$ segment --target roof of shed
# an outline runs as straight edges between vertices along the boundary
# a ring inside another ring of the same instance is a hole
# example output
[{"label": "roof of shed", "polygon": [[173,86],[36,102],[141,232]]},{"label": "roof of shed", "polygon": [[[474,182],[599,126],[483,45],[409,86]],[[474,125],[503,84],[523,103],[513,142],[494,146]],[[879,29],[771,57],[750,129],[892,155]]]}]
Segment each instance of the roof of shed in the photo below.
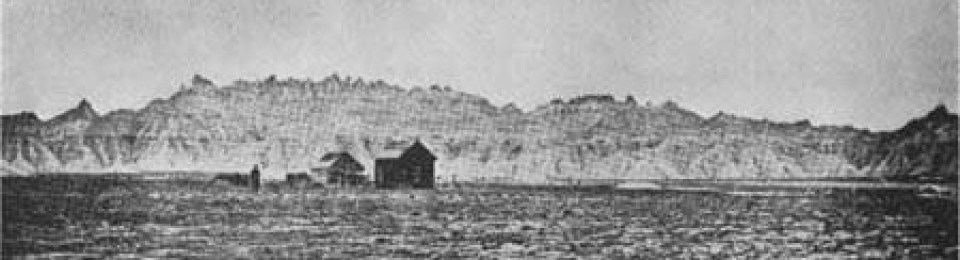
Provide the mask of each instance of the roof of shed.
[{"label": "roof of shed", "polygon": [[327,168],[333,166],[333,165],[336,161],[336,159],[333,159],[329,160],[323,160],[317,163],[315,167],[316,168]]},{"label": "roof of shed", "polygon": [[348,156],[350,155],[346,152],[342,151],[338,151],[334,152],[329,152],[325,154],[321,157],[321,160],[325,161],[328,160],[334,160],[340,157],[344,156]]}]

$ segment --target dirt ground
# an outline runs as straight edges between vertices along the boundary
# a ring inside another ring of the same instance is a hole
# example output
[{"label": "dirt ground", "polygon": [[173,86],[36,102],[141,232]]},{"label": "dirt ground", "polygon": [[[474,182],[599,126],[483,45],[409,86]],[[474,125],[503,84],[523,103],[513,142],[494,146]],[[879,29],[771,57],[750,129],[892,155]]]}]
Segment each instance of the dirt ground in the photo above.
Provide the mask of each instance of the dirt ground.
[{"label": "dirt ground", "polygon": [[957,210],[955,202],[919,199],[908,194],[880,193],[849,193],[845,196],[749,198],[707,193],[662,192],[646,193],[561,189],[468,188],[413,191],[298,189],[275,184],[266,186],[258,193],[227,185],[195,181],[149,181],[86,177],[3,178],[3,257],[47,257],[296,258],[574,258],[610,259],[627,258],[747,258],[754,259],[867,257],[892,258],[957,258]]}]

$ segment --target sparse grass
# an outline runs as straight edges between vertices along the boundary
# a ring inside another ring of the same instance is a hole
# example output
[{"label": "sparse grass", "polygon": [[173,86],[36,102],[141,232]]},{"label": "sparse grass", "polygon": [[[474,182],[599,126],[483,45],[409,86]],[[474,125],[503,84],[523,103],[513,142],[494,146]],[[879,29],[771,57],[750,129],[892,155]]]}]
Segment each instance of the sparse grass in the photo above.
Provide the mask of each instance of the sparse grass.
[{"label": "sparse grass", "polygon": [[668,258],[731,257],[762,258],[870,256],[879,257],[956,257],[957,206],[953,202],[918,200],[906,194],[874,193],[847,194],[840,198],[740,198],[715,194],[659,193],[618,193],[601,190],[489,188],[448,189],[421,191],[298,189],[280,184],[266,184],[258,194],[242,188],[199,181],[139,181],[90,177],[61,179],[3,178],[3,256],[48,256],[232,258],[487,258]]}]

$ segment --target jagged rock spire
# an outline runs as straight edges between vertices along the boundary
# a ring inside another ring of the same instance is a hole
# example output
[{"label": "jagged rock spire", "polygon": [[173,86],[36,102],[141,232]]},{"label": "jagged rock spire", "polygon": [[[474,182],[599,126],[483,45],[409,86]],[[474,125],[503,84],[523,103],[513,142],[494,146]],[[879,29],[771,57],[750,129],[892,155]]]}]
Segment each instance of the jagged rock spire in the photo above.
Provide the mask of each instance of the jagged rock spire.
[{"label": "jagged rock spire", "polygon": [[195,74],[193,77],[191,82],[193,86],[205,86],[214,85],[214,84],[211,80],[206,78],[199,74]]},{"label": "jagged rock spire", "polygon": [[939,104],[932,110],[927,114],[927,117],[937,118],[942,117],[947,117],[951,114],[944,104],[940,103],[942,104]]},{"label": "jagged rock spire", "polygon": [[56,122],[71,121],[81,119],[88,120],[93,119],[99,117],[96,111],[91,104],[87,99],[83,98],[76,107],[69,110],[51,119],[51,121]]},{"label": "jagged rock spire", "polygon": [[668,100],[663,103],[662,107],[666,109],[670,109],[673,110],[678,109],[680,108],[678,104],[674,101],[672,100]]},{"label": "jagged rock spire", "polygon": [[90,103],[87,99],[83,98],[80,102],[75,110],[85,116],[90,115],[93,117],[97,117],[97,112],[95,111]]},{"label": "jagged rock spire", "polygon": [[522,111],[515,103],[511,102],[502,107],[501,110],[502,111],[505,113],[512,114],[518,114],[522,113]]},{"label": "jagged rock spire", "polygon": [[76,112],[82,117],[87,119],[97,117],[97,110],[93,110],[93,105],[89,104],[91,103],[85,98],[81,99],[80,100],[80,104],[77,105]]}]

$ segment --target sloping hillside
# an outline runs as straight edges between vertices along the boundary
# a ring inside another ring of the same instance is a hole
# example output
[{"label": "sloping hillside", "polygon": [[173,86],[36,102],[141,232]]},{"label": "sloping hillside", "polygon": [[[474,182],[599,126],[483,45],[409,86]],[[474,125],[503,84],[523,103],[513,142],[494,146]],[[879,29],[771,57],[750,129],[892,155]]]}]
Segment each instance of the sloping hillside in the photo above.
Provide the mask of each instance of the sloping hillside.
[{"label": "sloping hillside", "polygon": [[876,150],[872,157],[871,166],[884,175],[894,175],[899,177],[911,179],[921,177],[954,179],[954,183],[958,175],[958,138],[958,114],[950,113],[942,104],[923,117],[912,120],[896,131],[881,134]]},{"label": "sloping hillside", "polygon": [[[42,172],[231,171],[246,171],[253,163],[265,163],[267,178],[281,178],[285,172],[303,171],[316,163],[326,151],[351,151],[364,165],[373,165],[373,156],[389,144],[419,138],[440,157],[437,170],[442,180],[493,177],[535,182],[553,178],[758,178],[848,176],[899,174],[909,171],[927,172],[911,165],[934,165],[937,170],[945,160],[939,149],[912,148],[918,141],[903,141],[911,126],[894,133],[880,134],[849,127],[816,127],[805,121],[785,123],[751,119],[722,113],[705,119],[671,101],[660,105],[638,105],[632,96],[622,101],[608,95],[589,95],[566,100],[555,100],[524,113],[512,105],[496,108],[484,98],[438,86],[406,89],[383,82],[333,75],[319,81],[269,78],[258,81],[238,81],[222,87],[198,75],[171,98],[154,100],[139,110],[119,110],[100,115],[85,101],[61,115],[43,122],[30,113],[3,116],[3,174]],[[957,136],[955,114],[949,127],[935,127],[944,147],[952,144],[955,152]],[[931,163],[891,164],[892,158],[907,158]]]}]

